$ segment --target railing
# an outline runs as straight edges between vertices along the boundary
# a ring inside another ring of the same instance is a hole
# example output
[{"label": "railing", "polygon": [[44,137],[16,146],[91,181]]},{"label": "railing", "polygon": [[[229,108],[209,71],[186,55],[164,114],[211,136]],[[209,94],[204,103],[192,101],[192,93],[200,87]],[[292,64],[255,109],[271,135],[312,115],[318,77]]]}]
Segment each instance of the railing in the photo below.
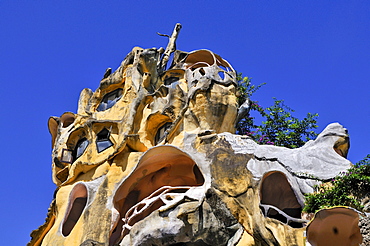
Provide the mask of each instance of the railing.
[{"label": "railing", "polygon": [[279,214],[283,216],[286,220],[287,221],[284,221],[278,220],[285,224],[290,225],[291,222],[300,223],[302,223],[302,226],[309,222],[308,220],[297,218],[292,217],[287,214],[278,208],[272,205],[262,204],[260,204],[260,208],[263,208],[260,210],[262,210],[265,217],[270,217],[269,214],[270,210],[274,210]]}]

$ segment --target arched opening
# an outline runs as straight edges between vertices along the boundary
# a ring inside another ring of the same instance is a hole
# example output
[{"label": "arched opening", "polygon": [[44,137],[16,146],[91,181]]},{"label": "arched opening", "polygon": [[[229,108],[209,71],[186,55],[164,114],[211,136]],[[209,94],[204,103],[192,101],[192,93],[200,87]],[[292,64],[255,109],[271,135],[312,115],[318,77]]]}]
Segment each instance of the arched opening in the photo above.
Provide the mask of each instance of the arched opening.
[{"label": "arched opening", "polygon": [[216,81],[225,82],[233,79],[234,70],[229,63],[218,55],[208,50],[198,50],[188,54],[188,55],[183,61],[185,69],[192,72],[187,76],[190,76],[192,80],[197,80],[205,76],[212,79]]},{"label": "arched opening", "polygon": [[264,175],[260,189],[260,196],[261,200],[260,205],[262,211],[265,216],[271,218],[276,219],[293,227],[298,228],[302,227],[304,222],[307,221],[301,219],[302,208],[298,201],[294,192],[285,175],[281,172],[277,171],[273,171],[268,173]]},{"label": "arched opening", "polygon": [[187,56],[185,60],[186,66],[187,68],[191,67],[192,70],[201,67],[210,66],[215,64],[220,67],[226,70],[226,71],[230,71],[231,69],[231,65],[226,61],[219,56],[208,50],[199,50],[192,52]]},{"label": "arched opening", "polygon": [[172,126],[172,122],[166,122],[166,123],[162,125],[162,126],[158,128],[157,132],[154,138],[154,144],[156,145],[162,141],[164,140],[166,131]]},{"label": "arched opening", "polygon": [[62,123],[62,127],[65,128],[72,124],[72,122],[73,124],[75,120],[75,116],[74,114],[70,112],[67,112],[63,114],[60,118],[60,122]]},{"label": "arched opening", "polygon": [[86,206],[87,200],[88,195],[86,186],[84,184],[80,183],[76,185],[75,185],[70,194],[68,207],[66,211],[66,215],[62,226],[62,232],[63,236],[67,236],[69,235],[76,224]]},{"label": "arched opening", "polygon": [[165,86],[169,87],[170,88],[175,88],[178,83],[179,85],[179,80],[184,78],[184,70],[180,69],[171,69],[173,70],[168,70],[163,74],[161,78]]},{"label": "arched opening", "polygon": [[110,245],[113,245],[121,240],[127,234],[135,223],[143,219],[162,206],[172,202],[180,195],[188,191],[190,188],[203,185],[204,181],[204,177],[195,162],[186,154],[180,150],[171,146],[161,146],[150,149],[140,160],[136,168],[117,190],[113,200],[114,207],[119,214],[118,218],[111,232]]}]

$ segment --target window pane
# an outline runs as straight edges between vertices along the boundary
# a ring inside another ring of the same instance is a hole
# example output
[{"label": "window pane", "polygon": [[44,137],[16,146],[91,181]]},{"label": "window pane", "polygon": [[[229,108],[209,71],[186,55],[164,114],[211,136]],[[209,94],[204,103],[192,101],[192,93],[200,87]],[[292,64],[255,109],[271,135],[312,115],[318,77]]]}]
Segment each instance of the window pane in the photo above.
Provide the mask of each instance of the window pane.
[{"label": "window pane", "polygon": [[98,153],[99,153],[112,146],[113,146],[113,144],[110,140],[109,138],[110,134],[109,130],[108,130],[105,128],[104,128],[97,134],[97,138],[96,142]]},{"label": "window pane", "polygon": [[105,102],[101,102],[97,109],[97,111],[103,111],[107,109],[107,104]]},{"label": "window pane", "polygon": [[112,100],[114,101],[110,101],[110,99],[107,103],[106,109],[108,109],[114,106],[116,102],[117,101]]},{"label": "window pane", "polygon": [[166,123],[158,129],[154,139],[155,145],[162,141],[164,139],[165,135],[165,131],[170,128],[170,126],[173,124],[170,122],[168,122]]},{"label": "window pane", "polygon": [[84,140],[80,140],[76,147],[75,152],[76,150],[76,159],[80,157],[83,154],[89,143],[87,139],[82,139]]},{"label": "window pane", "polygon": [[97,149],[99,153],[112,146],[113,146],[113,143],[109,140],[105,140],[103,141],[99,141],[95,144],[97,144]]},{"label": "window pane", "polygon": [[117,96],[116,93],[112,93],[114,94],[108,94],[106,100],[107,102],[112,101],[114,101]]},{"label": "window pane", "polygon": [[106,94],[101,101],[97,109],[97,111],[103,111],[108,109],[115,105],[115,104],[122,96],[122,91],[124,91],[120,88],[121,89],[118,89]]},{"label": "window pane", "polygon": [[108,140],[109,140],[109,137],[110,133],[105,127],[104,129],[100,131],[97,135],[97,141]]},{"label": "window pane", "polygon": [[177,81],[179,81],[179,78],[177,77],[169,77],[165,79],[164,82],[165,85],[169,85]]},{"label": "window pane", "polygon": [[73,161],[73,157],[72,152],[71,150],[63,149],[62,154],[62,156],[61,161],[67,163],[72,163]]}]

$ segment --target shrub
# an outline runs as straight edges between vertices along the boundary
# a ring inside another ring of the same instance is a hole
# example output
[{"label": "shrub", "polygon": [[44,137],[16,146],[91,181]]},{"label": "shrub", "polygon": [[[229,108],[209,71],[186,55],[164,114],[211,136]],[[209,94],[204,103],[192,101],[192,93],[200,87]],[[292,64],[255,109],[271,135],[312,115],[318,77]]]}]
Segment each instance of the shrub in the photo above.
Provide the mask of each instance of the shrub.
[{"label": "shrub", "polygon": [[293,110],[284,104],[284,100],[278,100],[274,97],[274,105],[264,108],[255,101],[250,100],[250,98],[263,84],[257,86],[253,85],[248,77],[241,79],[241,75],[239,75],[239,104],[242,105],[245,101],[249,102],[249,112],[256,112],[261,116],[263,120],[261,124],[257,124],[255,118],[249,113],[237,124],[237,134],[246,135],[251,137],[260,144],[269,144],[278,146],[282,146],[290,148],[296,148],[302,146],[308,140],[316,138],[317,134],[313,129],[318,128],[316,120],[319,114],[313,114],[309,113],[302,121],[292,115]]},{"label": "shrub", "polygon": [[370,154],[345,172],[342,172],[331,181],[325,184],[316,187],[316,192],[311,194],[306,194],[306,201],[304,209],[305,212],[312,213],[320,209],[335,206],[349,206],[361,210],[364,208],[360,201],[369,194],[370,190]]}]

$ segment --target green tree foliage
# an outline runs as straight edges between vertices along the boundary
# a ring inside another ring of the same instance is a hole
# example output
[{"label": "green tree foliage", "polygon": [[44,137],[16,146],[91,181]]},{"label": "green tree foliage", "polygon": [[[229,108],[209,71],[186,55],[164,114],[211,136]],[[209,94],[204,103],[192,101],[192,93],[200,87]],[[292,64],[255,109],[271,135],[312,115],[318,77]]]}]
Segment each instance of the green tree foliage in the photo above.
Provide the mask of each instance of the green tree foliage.
[{"label": "green tree foliage", "polygon": [[330,182],[316,187],[316,192],[311,194],[306,194],[306,203],[304,211],[311,213],[315,212],[320,209],[335,206],[349,206],[362,211],[364,205],[360,202],[364,197],[369,195],[370,191],[370,154],[345,172],[340,173],[337,177]]},{"label": "green tree foliage", "polygon": [[[239,106],[249,101],[249,107],[250,113],[245,116],[237,125],[237,133],[250,136],[257,142],[261,144],[268,144],[292,148],[301,147],[308,139],[313,139],[318,135],[312,130],[318,128],[316,121],[318,114],[314,114],[308,113],[304,119],[300,120],[292,115],[293,110],[284,104],[284,100],[278,100],[274,98],[274,105],[264,108],[255,101],[250,100],[251,97],[263,84],[257,86],[253,85],[248,77],[242,78],[240,73],[238,78],[239,86]],[[316,193],[306,195],[306,204],[304,208],[304,212],[315,212],[320,209],[335,206],[350,206],[359,210],[363,210],[363,205],[360,201],[366,196],[370,196],[370,154],[345,172],[341,173],[331,181],[316,187]],[[253,112],[259,114],[263,120],[261,124],[257,124],[255,117],[252,116]]]},{"label": "green tree foliage", "polygon": [[[293,110],[284,104],[284,100],[278,100],[274,97],[274,105],[264,108],[258,104],[258,102],[249,99],[263,84],[256,86],[251,84],[251,80],[247,77],[241,78],[240,73],[238,79],[239,83],[239,104],[242,105],[246,100],[250,100],[249,105],[250,109],[250,114],[240,121],[237,126],[237,133],[243,135],[247,135],[253,138],[257,142],[261,144],[269,144],[278,146],[282,146],[290,148],[296,148],[302,146],[307,141],[316,137],[318,135],[312,130],[318,127],[316,121],[318,114],[314,114],[308,113],[306,117],[302,120],[292,116]],[[255,117],[251,116],[253,112],[256,112],[264,119],[260,125],[256,123]]]}]

